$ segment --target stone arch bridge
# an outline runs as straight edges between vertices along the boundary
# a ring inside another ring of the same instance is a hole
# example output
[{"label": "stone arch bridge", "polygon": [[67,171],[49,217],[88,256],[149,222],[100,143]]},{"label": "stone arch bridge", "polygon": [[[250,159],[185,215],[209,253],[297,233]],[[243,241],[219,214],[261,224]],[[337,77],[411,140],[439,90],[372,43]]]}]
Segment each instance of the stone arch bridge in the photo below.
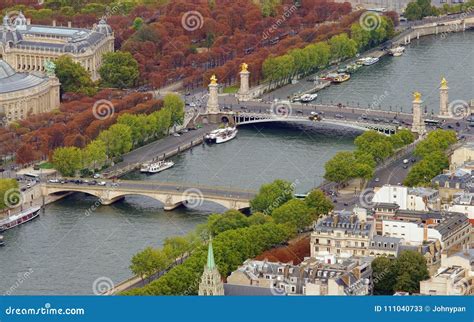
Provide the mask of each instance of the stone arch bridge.
[{"label": "stone arch bridge", "polygon": [[127,196],[134,195],[149,197],[159,201],[164,205],[164,210],[172,210],[183,205],[193,208],[198,208],[205,201],[216,203],[228,209],[235,209],[239,210],[249,208],[251,199],[256,195],[256,191],[248,191],[229,188],[223,188],[204,186],[179,184],[148,181],[135,181],[121,180],[117,183],[110,181],[106,181],[104,185],[94,185],[74,183],[72,179],[65,183],[41,183],[41,191],[43,196],[54,194],[70,192],[77,192],[84,193],[95,196],[99,199],[101,205],[109,205],[122,199]]}]

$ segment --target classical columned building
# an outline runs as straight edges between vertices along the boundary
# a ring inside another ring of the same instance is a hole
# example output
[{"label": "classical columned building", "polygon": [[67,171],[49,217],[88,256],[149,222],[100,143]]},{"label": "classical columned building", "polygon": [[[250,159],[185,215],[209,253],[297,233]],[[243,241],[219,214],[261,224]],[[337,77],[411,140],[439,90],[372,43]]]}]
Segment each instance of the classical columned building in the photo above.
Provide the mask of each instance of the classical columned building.
[{"label": "classical columned building", "polygon": [[37,75],[29,73],[18,73],[8,64],[4,61],[0,59],[0,114],[2,119],[4,118],[8,122],[24,119],[29,115],[47,112],[59,108],[60,102],[60,84],[58,79],[53,75]]},{"label": "classical columned building", "polygon": [[6,61],[18,72],[44,72],[46,61],[53,61],[60,56],[65,55],[70,56],[74,61],[79,63],[90,73],[93,80],[97,80],[99,76],[98,71],[102,63],[102,56],[106,53],[114,51],[114,33],[110,27],[103,18],[91,30],[82,28],[62,27],[56,26],[54,22],[52,26],[34,25],[21,13],[12,21],[11,17],[5,16],[0,30],[0,58]]}]

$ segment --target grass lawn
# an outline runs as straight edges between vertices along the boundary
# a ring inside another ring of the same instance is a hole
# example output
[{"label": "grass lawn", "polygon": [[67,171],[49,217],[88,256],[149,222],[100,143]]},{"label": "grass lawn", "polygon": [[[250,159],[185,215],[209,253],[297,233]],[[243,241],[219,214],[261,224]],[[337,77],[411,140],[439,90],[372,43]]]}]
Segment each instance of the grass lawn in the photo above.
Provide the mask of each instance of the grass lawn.
[{"label": "grass lawn", "polygon": [[39,168],[42,169],[53,169],[54,167],[52,163],[48,162],[44,162],[44,163],[39,164]]},{"label": "grass lawn", "polygon": [[223,89],[223,93],[229,94],[233,94],[238,92],[239,88],[238,86],[228,86],[230,87],[226,87]]}]

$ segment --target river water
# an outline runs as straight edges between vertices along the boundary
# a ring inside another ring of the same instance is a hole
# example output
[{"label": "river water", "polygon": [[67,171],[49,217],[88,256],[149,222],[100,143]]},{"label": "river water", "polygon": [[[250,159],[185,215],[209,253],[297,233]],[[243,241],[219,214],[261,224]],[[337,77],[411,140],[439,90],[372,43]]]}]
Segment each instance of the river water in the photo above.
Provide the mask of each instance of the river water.
[{"label": "river water", "polygon": [[[160,246],[166,237],[186,233],[205,220],[209,213],[222,211],[221,206],[205,203],[198,209],[179,209],[169,212],[163,211],[160,203],[154,200],[137,196],[131,196],[110,206],[102,206],[87,217],[86,212],[95,201],[94,197],[81,194],[75,194],[46,207],[44,214],[32,222],[4,233],[6,245],[0,249],[0,293],[37,295],[44,294],[93,294],[94,281],[108,279],[116,283],[130,277],[131,273],[128,267],[133,254],[147,246]],[[137,173],[128,174],[127,178],[192,183],[254,190],[264,183],[280,178],[295,182],[296,192],[305,192],[321,182],[324,171],[324,163],[339,151],[353,149],[352,140],[357,133],[342,130],[309,128],[303,125],[272,124],[241,127],[237,139],[221,145],[199,146],[174,158],[175,167],[157,175],[147,176]],[[474,98],[474,64],[472,60],[474,49],[474,32],[448,35],[445,39],[430,37],[415,41],[408,47],[405,55],[397,58],[387,57],[377,64],[360,70],[350,81],[321,91],[318,100],[339,102],[357,102],[361,105],[409,106],[413,89],[420,91],[429,109],[437,110],[439,81],[442,75],[447,78],[450,86],[450,100],[468,100]]]}]

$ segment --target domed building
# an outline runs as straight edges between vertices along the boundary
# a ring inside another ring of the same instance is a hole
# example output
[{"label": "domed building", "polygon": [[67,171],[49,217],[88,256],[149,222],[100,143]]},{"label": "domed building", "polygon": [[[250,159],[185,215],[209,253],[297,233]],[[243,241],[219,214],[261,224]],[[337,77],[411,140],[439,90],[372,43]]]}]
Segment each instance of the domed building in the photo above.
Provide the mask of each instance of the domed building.
[{"label": "domed building", "polygon": [[42,74],[24,73],[26,72],[18,73],[7,63],[0,59],[0,119],[4,119],[2,123],[7,123],[18,120],[25,119],[27,116],[51,111],[58,108],[60,104],[60,84],[58,79],[53,75],[50,76]]},{"label": "domed building", "polygon": [[57,26],[54,21],[52,26],[33,25],[20,11],[16,17],[6,15],[0,27],[0,58],[6,61],[18,72],[45,72],[44,63],[49,60],[53,61],[61,55],[69,55],[73,61],[80,63],[90,74],[93,80],[99,79],[98,71],[102,63],[102,56],[106,53],[114,51],[114,34],[112,29],[103,18],[92,29],[72,28],[70,23],[67,27]]}]

